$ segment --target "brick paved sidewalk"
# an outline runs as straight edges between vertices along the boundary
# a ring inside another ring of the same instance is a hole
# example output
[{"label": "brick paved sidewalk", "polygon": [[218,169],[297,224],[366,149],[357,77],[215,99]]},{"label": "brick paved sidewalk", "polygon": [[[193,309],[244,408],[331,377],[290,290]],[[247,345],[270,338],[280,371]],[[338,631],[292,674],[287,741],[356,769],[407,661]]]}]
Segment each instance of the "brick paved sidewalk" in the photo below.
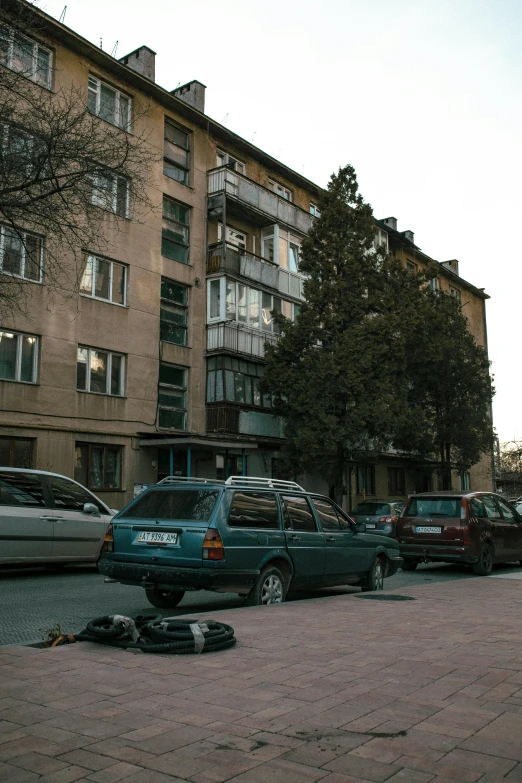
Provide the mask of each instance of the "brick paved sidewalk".
[{"label": "brick paved sidewalk", "polygon": [[522,582],[512,580],[479,578],[400,590],[418,600],[401,602],[366,600],[350,596],[215,613],[212,617],[232,624],[240,644],[228,651],[198,656],[160,656],[116,650],[85,643],[47,650],[19,647],[0,648],[0,782],[68,783],[77,780],[136,783],[222,783],[362,783],[366,781],[396,783],[496,783],[501,780],[522,781]]}]

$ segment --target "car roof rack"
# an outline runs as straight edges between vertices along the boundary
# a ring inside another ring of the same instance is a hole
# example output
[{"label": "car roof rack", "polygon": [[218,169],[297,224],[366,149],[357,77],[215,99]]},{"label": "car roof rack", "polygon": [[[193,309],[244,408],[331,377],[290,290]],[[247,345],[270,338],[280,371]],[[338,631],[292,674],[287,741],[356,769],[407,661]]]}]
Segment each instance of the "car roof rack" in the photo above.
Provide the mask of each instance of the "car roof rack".
[{"label": "car roof rack", "polygon": [[221,480],[206,478],[193,477],[179,476],[168,476],[157,482],[157,485],[160,485],[176,483],[192,483],[215,484],[224,484],[225,482]]},{"label": "car roof rack", "polygon": [[227,485],[242,485],[251,487],[266,488],[286,490],[297,490],[301,492],[305,492],[304,488],[297,483],[292,481],[268,478],[251,477],[241,476],[230,476],[224,483]]}]

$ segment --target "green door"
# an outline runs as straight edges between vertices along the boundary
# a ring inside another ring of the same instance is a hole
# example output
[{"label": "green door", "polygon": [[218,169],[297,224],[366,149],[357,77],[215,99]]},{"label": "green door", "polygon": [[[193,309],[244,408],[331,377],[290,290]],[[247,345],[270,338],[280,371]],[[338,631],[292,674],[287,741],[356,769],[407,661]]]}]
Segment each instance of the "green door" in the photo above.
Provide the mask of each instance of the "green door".
[{"label": "green door", "polygon": [[282,499],[286,545],[294,565],[294,577],[292,581],[292,586],[305,587],[324,582],[324,575],[325,545],[323,532],[319,531],[309,502],[306,496],[282,495]]}]

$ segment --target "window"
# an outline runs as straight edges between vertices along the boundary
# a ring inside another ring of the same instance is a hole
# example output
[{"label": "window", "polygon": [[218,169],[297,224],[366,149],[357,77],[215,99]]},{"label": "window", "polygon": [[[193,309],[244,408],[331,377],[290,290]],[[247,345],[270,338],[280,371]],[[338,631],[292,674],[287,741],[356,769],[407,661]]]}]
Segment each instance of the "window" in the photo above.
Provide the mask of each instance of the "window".
[{"label": "window", "polygon": [[310,506],[306,497],[294,497],[284,496],[282,498],[284,513],[284,526],[286,530],[303,531],[307,531],[312,532],[317,530],[317,528]]},{"label": "window", "polygon": [[440,289],[440,282],[438,278],[433,278],[429,281],[429,285],[431,289],[434,293],[438,293]]},{"label": "window", "polygon": [[315,204],[311,203],[310,204],[310,208],[309,210],[311,215],[318,218],[322,215],[321,214],[318,208]]},{"label": "window", "polygon": [[234,321],[267,333],[278,334],[278,328],[273,319],[272,312],[281,313],[290,320],[295,320],[300,310],[300,306],[285,299],[245,285],[236,281],[222,277],[208,281],[208,302],[207,319],[209,323],[216,321]]},{"label": "window", "polygon": [[279,183],[271,179],[268,179],[268,187],[279,196],[290,202],[293,200],[293,195],[291,191]]},{"label": "window", "polygon": [[40,477],[36,474],[0,471],[0,505],[5,505],[20,506],[28,508],[37,508],[46,506]]},{"label": "window", "polygon": [[374,245],[375,249],[382,247],[388,253],[388,233],[379,228],[376,232],[374,240]]},{"label": "window", "polygon": [[340,532],[343,530],[349,529],[349,523],[344,519],[340,518],[333,504],[321,498],[311,498],[312,502],[320,521],[321,527],[324,532]]},{"label": "window", "polygon": [[358,465],[356,471],[356,490],[357,494],[375,495],[375,465]]},{"label": "window", "polygon": [[129,182],[125,178],[117,176],[111,173],[101,171],[92,177],[91,204],[111,212],[125,218],[129,218]]},{"label": "window", "polygon": [[460,486],[461,490],[465,491],[469,491],[471,489],[470,480],[470,475],[469,471],[463,471],[460,475]]},{"label": "window", "polygon": [[180,486],[173,492],[160,489],[154,489],[141,496],[126,510],[121,513],[120,518],[163,520],[198,521],[207,522],[212,515],[219,493],[214,490],[202,490],[186,489]]},{"label": "window", "polygon": [[[92,490],[113,490],[122,488],[122,477],[123,447],[119,446],[82,443],[76,443],[75,450],[74,480]],[[95,502],[91,499],[85,502]]]},{"label": "window", "polygon": [[0,465],[4,466],[22,468],[33,468],[34,464],[34,439],[29,439],[5,437],[0,437]]},{"label": "window", "polygon": [[[461,510],[461,498],[438,498],[414,498],[410,499],[404,512],[404,516],[411,517],[444,518],[460,518]],[[497,511],[499,519],[501,514]]]},{"label": "window", "polygon": [[[241,250],[246,250],[246,240],[247,242],[246,234],[235,229],[227,225],[226,227],[225,238],[226,243],[234,246]],[[218,223],[218,240],[220,243],[223,239],[223,227],[222,223]]]},{"label": "window", "polygon": [[80,287],[80,292],[84,295],[120,305],[126,305],[126,288],[127,268],[122,264],[95,256],[89,255],[84,258],[84,264]]},{"label": "window", "polygon": [[188,132],[182,130],[167,120],[165,120],[164,131],[164,165],[163,170],[165,175],[185,185],[189,185],[189,150],[190,136]]},{"label": "window", "polygon": [[114,353],[109,351],[79,346],[77,353],[77,390],[86,392],[116,396],[124,396],[125,355]]},{"label": "window", "polygon": [[129,131],[131,122],[131,100],[129,96],[125,95],[118,90],[102,82],[95,77],[89,76],[88,81],[88,108],[90,112],[111,123],[125,130]]},{"label": "window", "polygon": [[404,468],[396,467],[388,468],[388,494],[392,496],[405,494],[405,472]]},{"label": "window", "polygon": [[417,266],[418,265],[413,262],[407,261],[406,264],[407,271],[411,273],[412,274],[416,274],[417,272]]},{"label": "window", "polygon": [[473,517],[482,518],[486,516],[484,507],[482,501],[478,498],[472,498],[470,506],[471,508],[471,514]]},{"label": "window", "polygon": [[8,123],[1,123],[0,128],[0,144],[2,159],[2,165],[6,174],[14,179],[26,179],[33,176],[35,171],[39,180],[42,176],[41,168],[45,166],[45,160],[41,159],[45,156],[46,151],[42,141],[38,142],[34,136]]},{"label": "window", "polygon": [[51,85],[52,65],[52,55],[51,51],[22,34],[12,29],[4,28],[0,33],[0,63],[15,71],[19,72],[36,83],[49,89]]},{"label": "window", "polygon": [[186,430],[187,426],[187,372],[186,368],[176,366],[160,362],[159,375],[158,402],[158,427],[166,429]]},{"label": "window", "polygon": [[94,497],[81,486],[65,478],[59,477],[49,477],[49,483],[53,498],[53,507],[57,509],[75,511],[83,511],[84,504],[89,503],[96,505],[99,511],[106,512],[102,505],[98,503]]},{"label": "window", "polygon": [[0,272],[36,282],[42,282],[43,254],[43,242],[41,238],[28,232],[16,230],[5,226],[0,226]]},{"label": "window", "polygon": [[39,337],[16,332],[9,330],[0,330],[0,380],[7,380],[26,383],[37,383]]},{"label": "window", "polygon": [[188,291],[187,287],[162,277],[161,282],[160,329],[160,340],[184,346],[187,345],[188,298]]},{"label": "window", "polygon": [[250,406],[265,408],[271,408],[272,403],[270,394],[262,394],[260,388],[260,382],[264,372],[264,365],[227,356],[208,357],[207,364],[207,403],[227,401]]},{"label": "window", "polygon": [[228,522],[229,526],[236,528],[279,529],[279,519],[276,495],[271,493],[239,492],[235,492],[232,501],[229,513]]},{"label": "window", "polygon": [[500,507],[503,519],[507,521],[513,522],[517,521],[514,510],[509,507],[506,502],[499,498],[496,498],[497,503]]},{"label": "window", "polygon": [[161,249],[162,255],[182,263],[188,264],[189,260],[189,218],[190,212],[189,208],[164,196],[163,203],[162,247]]},{"label": "window", "polygon": [[481,497],[485,510],[487,518],[492,519],[501,519],[501,514],[497,504],[496,503],[494,498],[490,496],[485,495]]},{"label": "window", "polygon": [[246,168],[244,163],[239,161],[233,156],[220,150],[217,150],[217,157],[216,166],[219,167],[226,166],[232,170],[244,175],[246,172]]},{"label": "window", "polygon": [[461,301],[461,292],[460,290],[450,286],[449,291],[450,296],[460,303]]}]

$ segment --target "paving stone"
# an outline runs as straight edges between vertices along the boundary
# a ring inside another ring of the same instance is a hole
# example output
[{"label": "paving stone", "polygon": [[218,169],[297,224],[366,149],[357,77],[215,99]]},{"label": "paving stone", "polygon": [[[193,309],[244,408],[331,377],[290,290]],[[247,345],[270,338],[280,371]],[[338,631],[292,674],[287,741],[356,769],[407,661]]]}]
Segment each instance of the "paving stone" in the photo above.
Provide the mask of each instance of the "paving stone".
[{"label": "paving stone", "polygon": [[140,771],[139,767],[125,762],[120,762],[113,765],[89,774],[88,780],[93,781],[96,783],[117,783],[122,780],[127,778],[134,773]]},{"label": "paving stone", "polygon": [[359,757],[350,752],[341,756],[334,760],[324,765],[323,768],[334,772],[339,772],[346,775],[350,775],[378,783],[385,781],[394,774],[400,771],[400,767],[371,759]]},{"label": "paving stone", "polygon": [[68,765],[63,762],[48,756],[34,752],[30,752],[10,759],[10,763],[15,766],[41,775],[59,771]]}]

